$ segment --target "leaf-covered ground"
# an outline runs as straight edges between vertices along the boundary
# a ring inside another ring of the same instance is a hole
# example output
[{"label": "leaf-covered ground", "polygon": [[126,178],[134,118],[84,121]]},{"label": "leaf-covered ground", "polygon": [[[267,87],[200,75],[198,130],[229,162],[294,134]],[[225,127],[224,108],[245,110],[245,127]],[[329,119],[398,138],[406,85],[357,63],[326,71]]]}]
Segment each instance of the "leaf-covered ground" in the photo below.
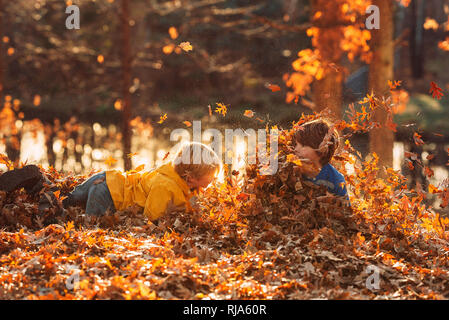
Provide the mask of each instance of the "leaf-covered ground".
[{"label": "leaf-covered ground", "polygon": [[[350,207],[344,200],[331,196],[324,190],[302,179],[301,171],[304,164],[288,155],[290,130],[283,130],[280,137],[279,172],[272,176],[260,176],[255,165],[247,167],[246,176],[241,179],[231,174],[224,183],[212,186],[198,196],[198,206],[185,211],[167,214],[155,224],[149,223],[137,207],[98,218],[86,216],[82,208],[69,208],[63,216],[51,212],[43,216],[38,213],[36,201],[20,190],[8,195],[2,192],[0,204],[0,299],[316,299],[449,299],[448,218],[442,218],[423,203],[428,193],[421,190],[407,190],[404,177],[390,169],[380,178],[376,155],[363,162],[347,141],[333,164],[344,172],[350,193]],[[48,176],[66,192],[87,177],[65,176],[51,168],[46,170]],[[446,205],[449,198],[447,185],[430,190]],[[373,265],[379,272],[379,288],[367,288],[367,280],[372,273]],[[358,131],[357,119],[350,123],[340,124]],[[308,119],[302,118],[295,126]],[[351,172],[345,170],[349,164]]]}]

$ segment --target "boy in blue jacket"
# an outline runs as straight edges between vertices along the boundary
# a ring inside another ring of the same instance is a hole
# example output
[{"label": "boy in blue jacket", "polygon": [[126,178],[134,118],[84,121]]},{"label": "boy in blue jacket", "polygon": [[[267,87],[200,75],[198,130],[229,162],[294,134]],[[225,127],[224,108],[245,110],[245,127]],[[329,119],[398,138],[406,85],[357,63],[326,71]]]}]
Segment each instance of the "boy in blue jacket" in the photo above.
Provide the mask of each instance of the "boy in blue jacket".
[{"label": "boy in blue jacket", "polygon": [[324,118],[307,122],[299,126],[295,131],[293,139],[294,152],[298,158],[310,160],[320,171],[317,175],[311,172],[303,171],[307,179],[318,185],[326,186],[328,191],[338,196],[343,196],[348,199],[347,191],[344,176],[329,163],[338,147],[339,141],[339,136],[337,131]]}]

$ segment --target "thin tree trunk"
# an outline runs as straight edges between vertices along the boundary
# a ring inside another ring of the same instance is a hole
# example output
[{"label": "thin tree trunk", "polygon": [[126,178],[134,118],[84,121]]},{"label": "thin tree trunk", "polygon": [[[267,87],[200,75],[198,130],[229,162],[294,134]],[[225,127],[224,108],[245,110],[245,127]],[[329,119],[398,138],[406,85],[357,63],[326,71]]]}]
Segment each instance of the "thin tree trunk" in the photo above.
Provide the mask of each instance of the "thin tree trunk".
[{"label": "thin tree trunk", "polygon": [[331,70],[324,78],[320,80],[316,80],[313,85],[313,92],[314,102],[316,106],[316,110],[320,111],[328,108],[337,119],[341,119],[342,115],[342,74],[339,72]]},{"label": "thin tree trunk", "polygon": [[131,94],[129,90],[131,86],[131,53],[130,36],[129,13],[129,0],[122,0],[121,15],[122,39],[122,83],[123,105],[123,125],[122,129],[123,139],[123,150],[124,170],[131,170],[131,158],[127,155],[131,153],[131,129],[130,125],[131,111]]},{"label": "thin tree trunk", "polygon": [[[342,119],[342,94],[343,76],[339,67],[340,65],[341,53],[339,48],[343,35],[341,27],[337,25],[325,30],[321,29],[320,32],[332,32],[336,37],[320,37],[319,41],[321,48],[319,46],[322,62],[326,65],[324,76],[321,80],[315,80],[313,84],[313,99],[316,106],[315,111],[321,111],[327,108],[331,111],[333,116],[338,119]],[[322,2],[318,1],[312,1],[311,4],[312,8],[311,15],[313,16],[318,12],[323,12]],[[332,14],[328,14],[324,13],[327,17],[326,21],[331,20],[335,18]]]},{"label": "thin tree trunk", "polygon": [[409,43],[410,41],[410,58],[412,74],[413,78],[422,78],[424,71],[424,60],[423,53],[424,49],[423,32],[424,32],[423,25],[424,20],[423,18],[424,0],[412,0],[410,7],[411,11],[411,29]]},{"label": "thin tree trunk", "polygon": [[4,78],[4,58],[3,37],[3,19],[4,11],[3,0],[0,0],[0,106],[2,105],[3,101],[3,94],[4,82],[3,84]]},{"label": "thin tree trunk", "polygon": [[[373,91],[376,95],[381,96],[388,93],[388,80],[393,80],[394,76],[393,68],[394,56],[394,51],[393,34],[394,30],[393,9],[393,2],[390,0],[374,0],[373,4],[378,6],[380,10],[380,29],[376,29],[372,30],[372,40],[371,45],[373,53],[373,59],[370,65],[370,69],[368,82],[369,88],[369,92]],[[379,108],[374,111],[373,121],[381,123],[381,127],[370,132],[370,151],[376,153],[379,157],[379,166],[393,166],[393,155],[394,133],[386,126],[387,114],[385,110]]]}]

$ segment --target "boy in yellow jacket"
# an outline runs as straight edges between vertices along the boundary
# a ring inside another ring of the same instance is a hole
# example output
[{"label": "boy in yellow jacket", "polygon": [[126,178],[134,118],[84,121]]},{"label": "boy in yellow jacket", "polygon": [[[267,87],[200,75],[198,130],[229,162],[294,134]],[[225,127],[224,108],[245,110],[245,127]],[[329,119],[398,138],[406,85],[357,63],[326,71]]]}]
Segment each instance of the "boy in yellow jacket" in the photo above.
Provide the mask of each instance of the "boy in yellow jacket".
[{"label": "boy in yellow jacket", "polygon": [[[211,183],[221,168],[221,161],[213,150],[203,144],[193,142],[185,145],[178,153],[172,162],[163,165],[151,171],[146,172],[124,173],[117,170],[107,170],[94,175],[75,188],[62,202],[64,208],[71,206],[81,206],[86,208],[86,214],[95,215],[102,215],[108,211],[123,210],[132,205],[136,204],[144,209],[144,214],[152,221],[156,220],[168,210],[174,207],[181,207],[186,205],[192,195],[192,190],[203,188]],[[20,187],[24,187],[28,193],[41,191],[44,183],[52,184],[39,170],[37,166],[29,165],[22,168],[9,171],[0,176],[0,190],[11,191]],[[58,189],[53,188],[47,193],[48,197],[42,194],[39,206],[40,210],[58,205],[53,193]]]},{"label": "boy in yellow jacket", "polygon": [[[220,170],[220,160],[213,150],[203,144],[195,143],[191,143],[184,146],[177,154],[173,162],[163,165],[152,171],[143,173],[132,173],[126,175],[119,171],[115,170],[110,170],[105,172],[106,180],[114,205],[117,210],[122,210],[133,204],[136,204],[144,208],[144,214],[152,221],[157,219],[163,215],[170,207],[182,207],[190,200],[192,189],[198,189],[207,187],[214,179]],[[197,147],[198,155],[202,156],[204,160],[209,159],[209,161],[201,161],[201,163],[193,163],[195,159],[195,146]]]}]

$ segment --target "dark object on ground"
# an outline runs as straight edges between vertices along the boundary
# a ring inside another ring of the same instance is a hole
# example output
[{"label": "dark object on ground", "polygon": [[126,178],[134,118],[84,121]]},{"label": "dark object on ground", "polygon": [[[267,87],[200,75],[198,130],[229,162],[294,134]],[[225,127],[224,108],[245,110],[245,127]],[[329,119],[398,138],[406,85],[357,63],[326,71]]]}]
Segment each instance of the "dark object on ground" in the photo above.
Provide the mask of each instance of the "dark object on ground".
[{"label": "dark object on ground", "polygon": [[46,208],[56,208],[58,212],[62,212],[62,206],[59,202],[54,193],[58,189],[41,171],[37,165],[26,165],[26,166],[5,172],[0,177],[0,190],[11,192],[19,189],[23,187],[27,193],[33,196],[38,193],[48,185],[49,189],[42,193],[39,200],[39,212],[44,213]]},{"label": "dark object on ground", "polygon": [[0,190],[4,191],[9,192],[19,189],[23,187],[30,194],[40,191],[43,186],[44,179],[47,179],[36,165],[27,165],[22,168],[11,170],[4,173],[0,177]]}]

